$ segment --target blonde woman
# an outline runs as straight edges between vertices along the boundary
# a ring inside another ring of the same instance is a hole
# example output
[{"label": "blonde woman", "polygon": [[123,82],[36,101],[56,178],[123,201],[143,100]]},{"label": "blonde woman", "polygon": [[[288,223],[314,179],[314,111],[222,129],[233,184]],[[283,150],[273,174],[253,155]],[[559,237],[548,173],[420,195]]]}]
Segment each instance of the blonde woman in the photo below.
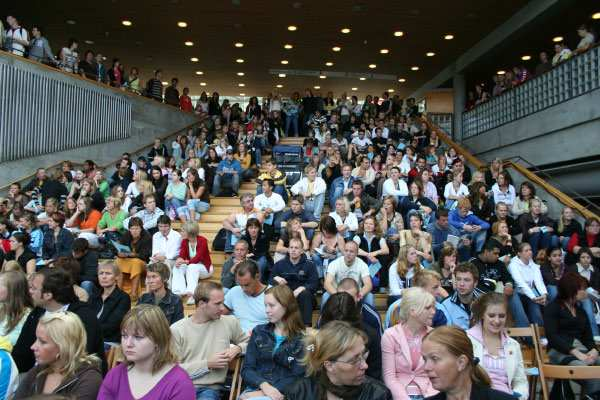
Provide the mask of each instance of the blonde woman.
[{"label": "blonde woman", "polygon": [[404,290],[412,286],[412,280],[416,273],[423,269],[419,260],[418,254],[414,246],[406,245],[408,246],[401,246],[398,256],[397,261],[391,264],[389,270],[389,291],[388,302],[391,304],[400,298]]},{"label": "blonde woman", "polygon": [[192,400],[196,399],[194,386],[188,374],[177,363],[177,357],[173,347],[172,334],[163,312],[158,306],[150,305],[138,305],[129,311],[125,316],[121,325],[121,344],[125,358],[125,362],[111,369],[104,379],[97,400],[126,400],[143,399],[178,400]]},{"label": "blonde woman", "polygon": [[19,338],[21,331],[26,320],[33,307],[33,303],[29,291],[29,285],[26,276],[19,266],[18,270],[8,271],[0,273],[0,337],[5,337],[13,347]]},{"label": "blonde woman", "polygon": [[71,312],[60,311],[53,313],[46,313],[40,320],[35,331],[36,339],[32,347],[37,365],[29,371],[24,376],[15,395],[15,399],[23,399],[42,394],[55,394],[68,396],[82,400],[95,400],[102,381],[102,375],[100,371],[100,361],[95,355],[88,355],[86,351],[87,337],[83,324],[77,315]]},{"label": "blonde woman", "polygon": [[305,355],[302,361],[306,369],[307,377],[299,380],[284,390],[285,400],[328,399],[385,400],[391,400],[392,396],[389,390],[381,382],[369,377],[365,373],[368,367],[366,360],[368,359],[367,336],[362,330],[352,327],[349,323],[335,320],[328,323],[320,330],[306,336],[305,341]]}]

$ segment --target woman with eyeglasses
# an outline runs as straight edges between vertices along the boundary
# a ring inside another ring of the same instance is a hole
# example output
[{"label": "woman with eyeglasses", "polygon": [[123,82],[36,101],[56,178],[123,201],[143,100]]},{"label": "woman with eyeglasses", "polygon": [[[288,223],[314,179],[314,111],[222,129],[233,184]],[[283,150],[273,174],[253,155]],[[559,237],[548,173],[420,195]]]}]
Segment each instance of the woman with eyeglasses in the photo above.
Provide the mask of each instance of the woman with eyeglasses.
[{"label": "woman with eyeglasses", "polygon": [[338,321],[332,321],[315,333],[306,337],[305,342],[305,356],[303,360],[307,373],[307,377],[298,381],[287,390],[286,400],[327,399],[382,400],[392,400],[392,394],[382,383],[367,376],[366,371],[368,366],[366,361],[368,357],[367,345],[368,339],[365,333],[346,322]]}]

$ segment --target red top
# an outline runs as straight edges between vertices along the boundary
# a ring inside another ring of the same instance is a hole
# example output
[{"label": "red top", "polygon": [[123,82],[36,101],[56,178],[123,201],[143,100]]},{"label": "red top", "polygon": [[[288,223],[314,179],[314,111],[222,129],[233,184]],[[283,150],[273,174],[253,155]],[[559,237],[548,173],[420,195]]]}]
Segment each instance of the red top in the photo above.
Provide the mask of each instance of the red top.
[{"label": "red top", "polygon": [[187,264],[203,264],[209,272],[212,270],[212,262],[210,256],[207,239],[202,236],[196,236],[196,254],[194,258],[190,258],[189,249],[189,239],[183,239],[181,244],[179,256],[187,262]]},{"label": "red top", "polygon": [[180,106],[181,110],[188,112],[192,112],[193,110],[192,102],[190,97],[188,96],[183,95],[181,96],[180,97]]},{"label": "red top", "polygon": [[[580,238],[578,233],[576,232],[572,234],[572,235],[568,243],[567,248],[568,252],[574,253],[573,249],[575,246],[588,247],[594,247],[597,238],[595,237],[598,235],[594,235],[584,232],[585,238]],[[585,240],[585,243],[582,242],[581,239]]]}]

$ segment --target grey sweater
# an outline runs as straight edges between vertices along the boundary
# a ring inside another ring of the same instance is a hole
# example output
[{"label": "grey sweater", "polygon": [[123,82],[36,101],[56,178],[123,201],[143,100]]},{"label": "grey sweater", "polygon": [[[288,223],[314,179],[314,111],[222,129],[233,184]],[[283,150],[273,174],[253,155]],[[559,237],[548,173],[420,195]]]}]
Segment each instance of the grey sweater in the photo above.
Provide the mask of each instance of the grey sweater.
[{"label": "grey sweater", "polygon": [[29,54],[28,58],[38,62],[42,62],[43,63],[49,61],[56,63],[56,59],[50,47],[48,40],[44,36],[39,38],[33,38],[30,43]]}]

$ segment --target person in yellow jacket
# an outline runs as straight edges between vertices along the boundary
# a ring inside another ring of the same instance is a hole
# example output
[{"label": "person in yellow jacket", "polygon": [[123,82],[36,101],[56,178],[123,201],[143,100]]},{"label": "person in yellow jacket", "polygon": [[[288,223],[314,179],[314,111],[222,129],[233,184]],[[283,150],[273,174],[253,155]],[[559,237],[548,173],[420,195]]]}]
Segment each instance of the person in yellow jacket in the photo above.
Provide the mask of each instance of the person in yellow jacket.
[{"label": "person in yellow jacket", "polygon": [[256,180],[257,186],[257,190],[256,194],[258,195],[262,193],[262,181],[265,179],[273,179],[275,186],[273,190],[276,193],[282,196],[283,200],[287,203],[288,197],[286,186],[286,175],[282,171],[278,170],[272,160],[266,160],[263,164],[265,168],[263,173],[262,171]]}]

